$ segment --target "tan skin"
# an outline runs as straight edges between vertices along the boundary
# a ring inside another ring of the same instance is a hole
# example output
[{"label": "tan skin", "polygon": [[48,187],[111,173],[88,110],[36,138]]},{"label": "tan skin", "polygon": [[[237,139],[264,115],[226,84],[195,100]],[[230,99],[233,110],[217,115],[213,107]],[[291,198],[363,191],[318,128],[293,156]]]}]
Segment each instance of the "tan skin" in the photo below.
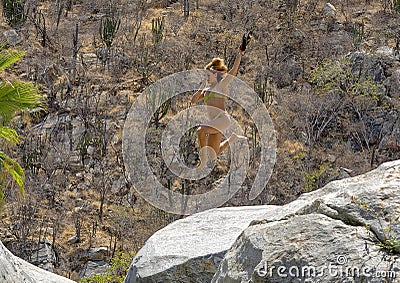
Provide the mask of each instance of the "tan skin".
[{"label": "tan skin", "polygon": [[[218,123],[226,123],[226,121],[219,121],[219,119],[215,119],[206,124],[201,125],[197,130],[197,132],[201,150],[206,146],[212,147],[213,151],[209,151],[208,153],[212,159],[215,159],[222,151],[226,149],[229,144],[241,139],[246,139],[244,137],[233,134],[225,141],[221,142],[223,134],[217,129],[224,127]],[[192,96],[191,103],[194,104],[201,100],[203,100],[206,94],[211,90],[218,93],[226,93],[227,88],[233,76],[236,76],[240,63],[243,51],[239,51],[232,68],[228,73],[232,76],[223,76],[227,73],[222,72],[222,78],[218,83],[217,77],[219,72],[211,70],[207,70],[207,80],[202,84],[201,89]],[[209,114],[214,117],[218,115],[219,109],[225,111],[225,99],[220,97],[208,97],[206,105],[218,108],[218,109],[210,109]],[[204,151],[200,157],[200,163],[199,167],[204,167],[206,158]],[[205,88],[208,81],[209,87]]]}]

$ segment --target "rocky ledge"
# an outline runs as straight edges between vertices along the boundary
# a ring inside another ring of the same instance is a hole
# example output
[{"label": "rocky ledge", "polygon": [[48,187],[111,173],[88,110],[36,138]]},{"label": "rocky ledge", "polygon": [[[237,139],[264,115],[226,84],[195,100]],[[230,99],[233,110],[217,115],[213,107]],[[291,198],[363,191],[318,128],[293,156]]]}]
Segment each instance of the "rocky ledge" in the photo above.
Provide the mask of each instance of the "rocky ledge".
[{"label": "rocky ledge", "polygon": [[124,283],[141,282],[396,282],[400,276],[400,264],[398,257],[400,250],[400,160],[383,164],[376,169],[363,175],[331,182],[323,188],[303,195],[292,203],[282,206],[229,207],[210,210],[190,216],[175,222],[155,233],[134,258]]}]

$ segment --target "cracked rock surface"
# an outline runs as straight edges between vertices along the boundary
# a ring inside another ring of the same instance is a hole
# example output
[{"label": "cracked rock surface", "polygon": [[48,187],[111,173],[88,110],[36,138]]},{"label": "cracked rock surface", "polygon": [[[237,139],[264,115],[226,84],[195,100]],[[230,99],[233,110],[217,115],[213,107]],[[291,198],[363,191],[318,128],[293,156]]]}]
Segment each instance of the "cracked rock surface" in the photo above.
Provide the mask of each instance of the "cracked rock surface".
[{"label": "cracked rock surface", "polygon": [[400,275],[400,265],[398,257],[400,250],[400,226],[399,222],[400,210],[400,160],[384,164],[367,174],[332,182],[320,190],[305,194],[293,202],[283,206],[257,206],[214,209],[193,215],[173,223],[153,235],[133,260],[125,282],[398,282]]}]

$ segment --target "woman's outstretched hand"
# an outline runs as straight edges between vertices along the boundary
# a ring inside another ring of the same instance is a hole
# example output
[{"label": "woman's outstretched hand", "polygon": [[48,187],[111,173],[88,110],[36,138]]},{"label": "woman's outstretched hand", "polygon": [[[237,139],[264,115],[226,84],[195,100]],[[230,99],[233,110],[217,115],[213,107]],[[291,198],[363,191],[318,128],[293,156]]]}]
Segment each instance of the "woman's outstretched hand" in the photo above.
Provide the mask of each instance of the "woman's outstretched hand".
[{"label": "woman's outstretched hand", "polygon": [[240,46],[240,50],[242,54],[246,49],[247,46],[251,39],[250,34],[251,36],[251,30],[250,32],[243,34],[242,41],[241,45]]}]

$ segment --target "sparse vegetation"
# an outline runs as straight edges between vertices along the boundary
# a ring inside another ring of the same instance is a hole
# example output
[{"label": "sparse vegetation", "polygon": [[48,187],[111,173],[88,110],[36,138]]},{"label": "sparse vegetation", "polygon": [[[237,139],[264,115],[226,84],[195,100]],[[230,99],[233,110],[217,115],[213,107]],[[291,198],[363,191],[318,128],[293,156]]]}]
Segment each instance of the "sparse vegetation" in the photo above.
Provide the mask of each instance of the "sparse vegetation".
[{"label": "sparse vegetation", "polygon": [[134,253],[126,253],[118,252],[111,260],[110,266],[106,270],[104,274],[95,275],[89,278],[82,278],[79,283],[122,283],[126,275],[130,265],[133,257],[134,257]]},{"label": "sparse vegetation", "polygon": [[[248,190],[241,190],[226,205],[285,204],[304,192],[317,189],[331,180],[341,177],[339,168],[349,168],[353,175],[365,172],[385,161],[400,158],[399,144],[393,129],[399,115],[399,101],[395,88],[389,89],[389,79],[399,62],[383,57],[366,58],[360,55],[373,54],[382,44],[399,51],[397,1],[335,1],[337,12],[334,19],[327,19],[322,12],[325,1],[242,1],[236,0],[216,1],[130,1],[126,0],[66,1],[30,1],[30,9],[21,1],[1,1],[19,3],[13,20],[3,7],[1,32],[9,30],[12,20],[22,40],[20,46],[28,52],[24,59],[4,72],[4,83],[14,79],[31,80],[45,95],[48,106],[47,111],[27,119],[28,114],[15,117],[9,127],[24,135],[19,146],[12,146],[10,142],[2,141],[3,152],[19,161],[25,171],[25,186],[30,203],[18,203],[20,193],[13,190],[0,190],[6,201],[0,232],[12,230],[13,241],[39,242],[41,222],[49,223],[42,231],[54,229],[47,234],[60,257],[65,257],[67,264],[58,266],[57,272],[77,281],[82,264],[76,252],[95,246],[108,246],[111,258],[114,252],[136,252],[154,232],[180,217],[163,212],[148,205],[132,187],[123,164],[122,133],[126,116],[132,103],[152,82],[176,72],[204,67],[213,57],[220,56],[231,67],[235,58],[243,32],[253,31],[253,38],[243,57],[238,76],[254,89],[266,106],[273,120],[278,142],[277,162],[267,189],[254,202],[247,199]],[[185,93],[163,103],[153,117],[146,136],[147,157],[154,174],[170,189],[198,194],[209,189],[209,185],[221,179],[229,169],[230,161],[229,152],[220,157],[211,175],[199,181],[183,180],[171,174],[163,160],[159,145],[163,128],[172,116],[186,108],[189,94]],[[228,112],[239,121],[249,139],[251,163],[244,186],[251,187],[260,160],[260,142],[257,130],[239,105],[228,102]],[[195,129],[190,129],[181,140],[181,152],[189,166],[196,166],[198,148]],[[29,218],[32,227],[15,227],[15,231],[10,228],[12,222]],[[7,174],[3,175],[7,188],[16,183]],[[79,241],[71,244],[68,239],[79,235]],[[26,237],[21,234],[25,228],[30,230]]]},{"label": "sparse vegetation", "polygon": [[[373,216],[373,219],[376,220],[379,226],[378,228],[381,230],[382,237],[377,236],[375,230],[375,235],[381,243],[377,244],[383,249],[390,253],[395,254],[400,253],[400,239],[398,235],[394,230],[395,226],[399,224],[399,216],[392,217],[390,214],[389,222],[388,220],[388,216],[385,212],[383,207],[374,207],[367,202],[361,199],[355,198],[357,197],[352,197],[352,202],[359,206],[362,209]],[[371,230],[371,225],[366,225],[367,232]],[[388,222],[388,226],[381,224],[387,222]]]}]

